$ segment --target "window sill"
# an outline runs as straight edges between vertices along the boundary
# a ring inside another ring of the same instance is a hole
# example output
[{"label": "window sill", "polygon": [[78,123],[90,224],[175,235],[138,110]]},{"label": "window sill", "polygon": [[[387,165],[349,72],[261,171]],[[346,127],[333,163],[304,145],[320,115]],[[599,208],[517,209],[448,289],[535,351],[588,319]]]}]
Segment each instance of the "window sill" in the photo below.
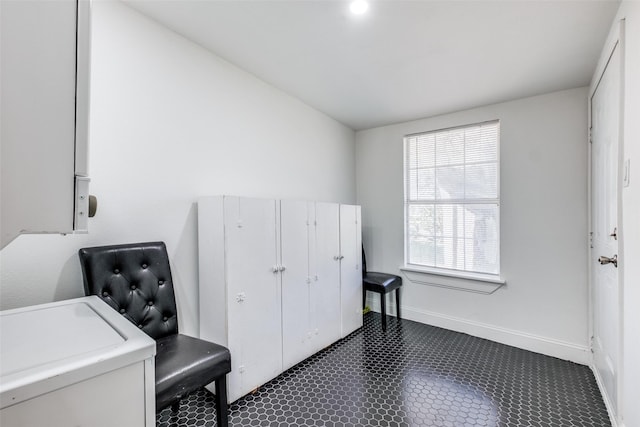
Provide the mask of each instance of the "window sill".
[{"label": "window sill", "polygon": [[407,278],[409,280],[414,283],[453,289],[484,294],[491,294],[504,285],[506,281],[498,276],[475,273],[457,272],[407,266],[403,266],[399,268]]}]

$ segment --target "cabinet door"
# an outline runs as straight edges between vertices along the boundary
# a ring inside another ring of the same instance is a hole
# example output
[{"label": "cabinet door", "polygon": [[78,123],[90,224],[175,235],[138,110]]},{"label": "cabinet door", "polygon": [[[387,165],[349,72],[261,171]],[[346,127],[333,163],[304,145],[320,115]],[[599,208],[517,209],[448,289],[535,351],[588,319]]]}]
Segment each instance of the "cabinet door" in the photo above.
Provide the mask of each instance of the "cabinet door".
[{"label": "cabinet door", "polygon": [[346,336],[362,326],[362,290],[361,249],[360,206],[340,205],[340,241],[341,263],[341,303],[342,337]]},{"label": "cabinet door", "polygon": [[278,375],[282,370],[281,311],[281,295],[278,275],[271,270],[277,264],[276,211],[276,201],[245,198],[225,197],[224,210],[225,224],[228,321],[228,335],[232,361],[232,371],[229,377],[229,400],[232,401],[261,385]]},{"label": "cabinet door", "polygon": [[334,203],[315,203],[315,219],[313,224],[310,242],[311,242],[310,270],[312,282],[311,291],[311,326],[316,338],[315,347],[316,351],[328,346],[341,338],[340,271],[339,210],[339,205]]},{"label": "cabinet door", "polygon": [[[77,167],[79,174],[86,175],[86,156],[88,116],[88,2],[83,1],[78,5],[77,0],[35,1],[1,0],[0,5],[0,38],[1,120],[1,180],[0,247],[4,247],[20,233],[66,233],[74,231],[74,179]],[[76,39],[81,49],[77,50]]]},{"label": "cabinet door", "polygon": [[281,256],[282,304],[282,340],[283,368],[288,369],[313,354],[313,348],[311,342],[313,336],[310,325],[310,307],[309,246],[309,203],[298,201],[283,201],[281,203],[280,215]]}]

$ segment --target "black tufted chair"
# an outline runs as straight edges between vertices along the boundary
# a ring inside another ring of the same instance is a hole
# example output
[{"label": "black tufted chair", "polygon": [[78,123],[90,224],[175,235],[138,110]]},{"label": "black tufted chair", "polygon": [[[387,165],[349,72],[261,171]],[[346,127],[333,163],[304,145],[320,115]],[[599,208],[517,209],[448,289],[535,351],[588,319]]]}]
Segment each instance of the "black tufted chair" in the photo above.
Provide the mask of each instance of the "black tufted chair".
[{"label": "black tufted chair", "polygon": [[230,351],[223,346],[178,333],[176,302],[167,252],[164,242],[145,243],[97,247],[80,249],[79,254],[83,273],[85,293],[89,295],[98,295],[109,305],[156,340],[157,348],[155,360],[156,392],[156,412],[170,406],[176,411],[181,398],[215,380],[217,426],[228,426],[226,383],[226,374],[231,371]]},{"label": "black tufted chair", "polygon": [[392,291],[396,290],[396,315],[399,320],[401,316],[400,305],[400,288],[402,285],[402,278],[399,276],[386,273],[374,272],[368,272],[366,265],[366,257],[363,246],[362,251],[362,262],[363,284],[363,307],[365,306],[366,296],[366,292],[369,291],[375,292],[380,294],[381,308],[382,324],[383,330],[386,330],[387,325],[386,314],[386,294]]}]

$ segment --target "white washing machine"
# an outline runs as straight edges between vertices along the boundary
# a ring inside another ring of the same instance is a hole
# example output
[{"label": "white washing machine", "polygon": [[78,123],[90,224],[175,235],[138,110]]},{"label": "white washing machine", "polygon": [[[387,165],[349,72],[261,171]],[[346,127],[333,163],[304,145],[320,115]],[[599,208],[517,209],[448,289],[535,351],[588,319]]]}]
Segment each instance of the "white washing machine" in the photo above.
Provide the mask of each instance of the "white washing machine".
[{"label": "white washing machine", "polygon": [[0,427],[52,427],[65,426],[108,427],[155,427],[155,378],[154,371],[155,341],[97,297],[86,297],[0,312]]}]

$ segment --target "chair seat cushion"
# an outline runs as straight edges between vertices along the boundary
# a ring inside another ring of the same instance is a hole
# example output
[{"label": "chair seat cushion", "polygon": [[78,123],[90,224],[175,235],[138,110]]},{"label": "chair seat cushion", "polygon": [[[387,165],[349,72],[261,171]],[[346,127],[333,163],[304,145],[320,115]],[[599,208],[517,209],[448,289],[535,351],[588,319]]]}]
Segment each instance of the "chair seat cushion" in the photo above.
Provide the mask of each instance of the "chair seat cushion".
[{"label": "chair seat cushion", "polygon": [[363,278],[363,283],[366,290],[381,293],[388,293],[402,286],[402,277],[390,274],[377,272],[366,272]]},{"label": "chair seat cushion", "polygon": [[217,378],[231,371],[230,352],[226,347],[203,340],[180,334],[176,334],[157,340],[157,352],[155,360],[156,392],[156,411],[160,410],[205,384],[211,383]]}]

